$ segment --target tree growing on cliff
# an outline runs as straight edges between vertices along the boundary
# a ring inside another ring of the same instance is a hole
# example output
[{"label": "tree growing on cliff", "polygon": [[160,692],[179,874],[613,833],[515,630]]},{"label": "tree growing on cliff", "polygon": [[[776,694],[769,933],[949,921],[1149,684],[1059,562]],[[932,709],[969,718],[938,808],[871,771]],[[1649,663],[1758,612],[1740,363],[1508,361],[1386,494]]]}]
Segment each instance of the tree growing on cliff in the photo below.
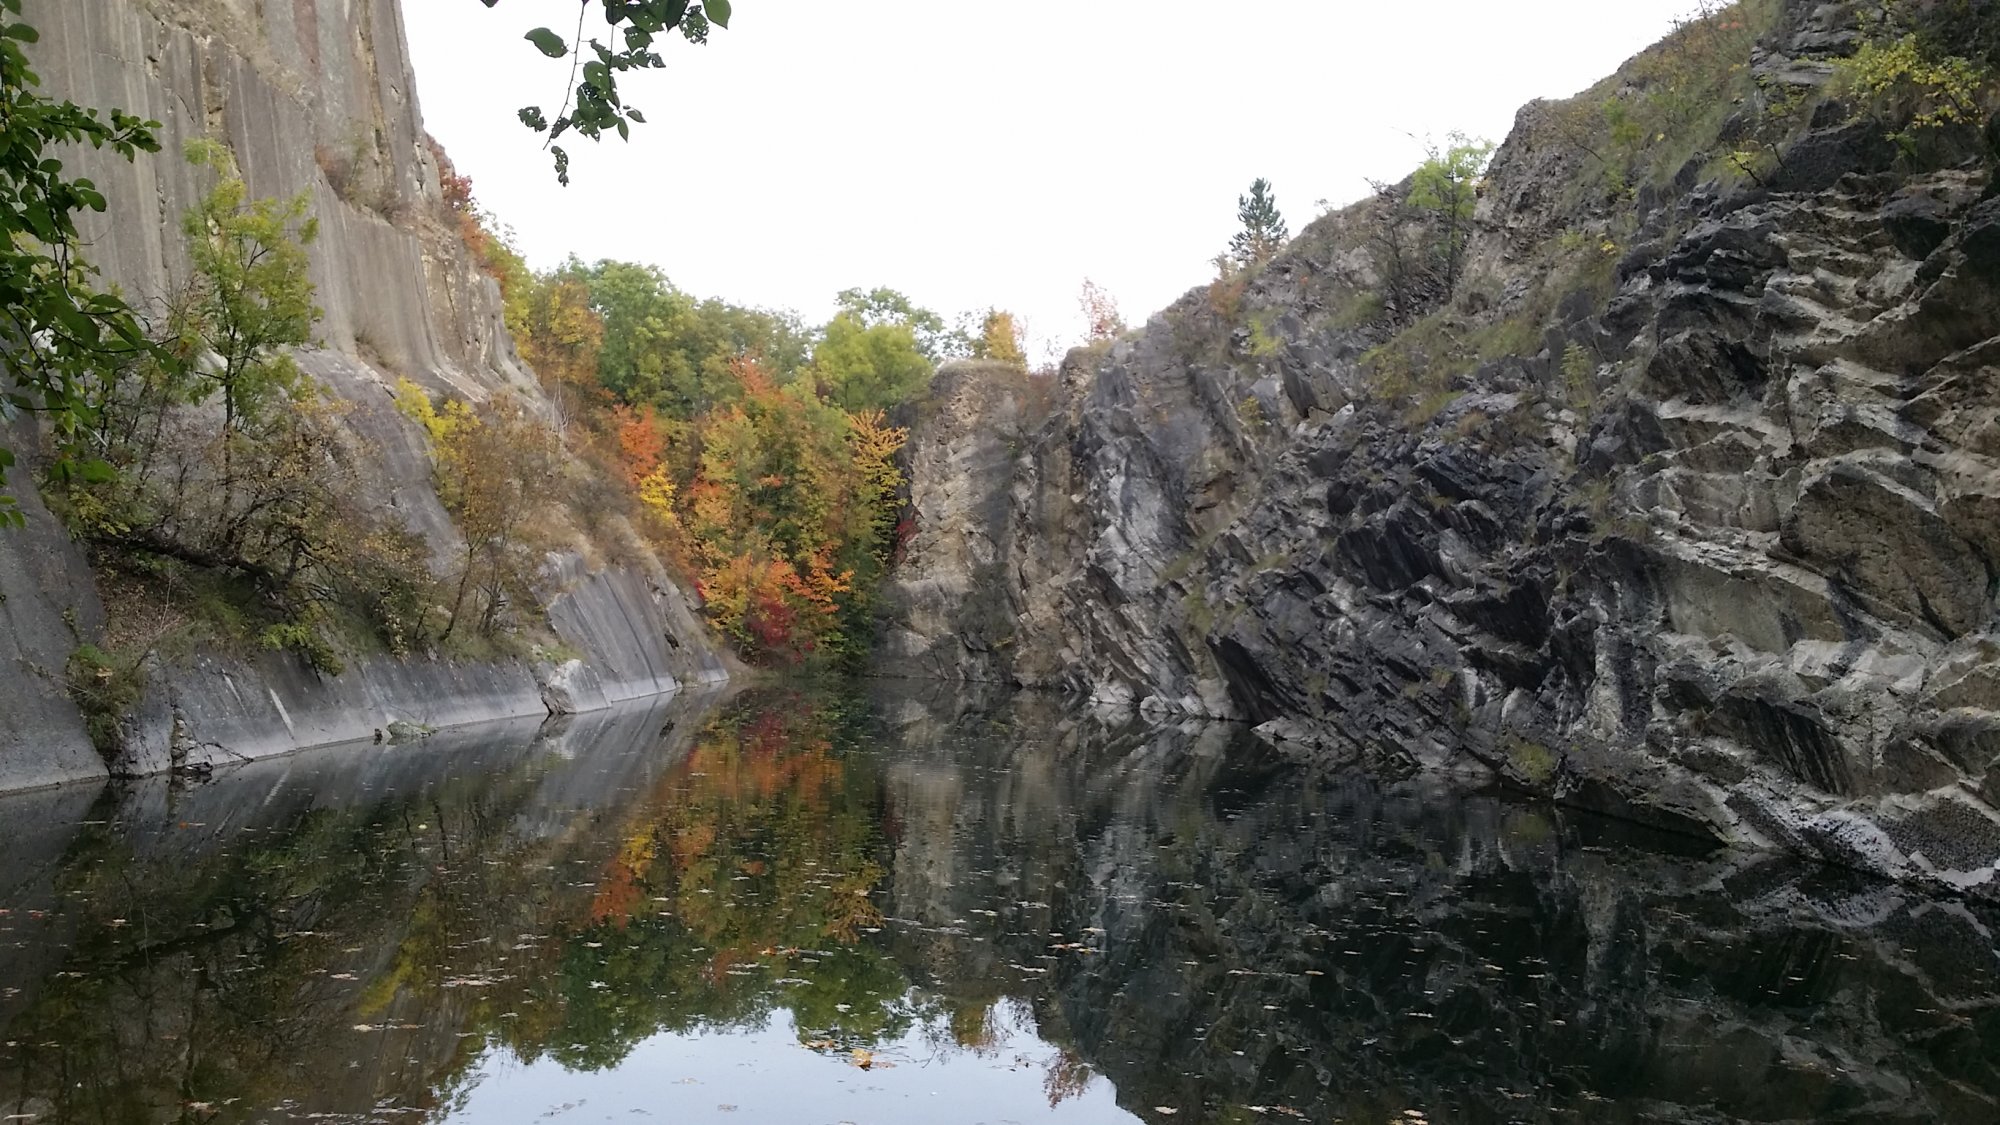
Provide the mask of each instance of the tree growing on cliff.
[{"label": "tree growing on cliff", "polygon": [[988,359],[1017,366],[1025,369],[1027,365],[1024,344],[1018,322],[1012,313],[997,309],[989,309],[983,318],[979,338],[974,341],[972,352],[975,358]]},{"label": "tree growing on cliff", "polygon": [[550,498],[547,485],[555,476],[560,450],[553,432],[509,396],[477,409],[458,399],[446,399],[441,408],[417,385],[401,379],[397,392],[398,409],[421,425],[428,436],[439,494],[463,538],[457,575],[451,577],[452,601],[438,641],[447,642],[466,622],[476,622],[476,633],[490,637],[503,625],[508,609],[537,605],[532,586],[541,557],[538,536]]},{"label": "tree growing on cliff", "polygon": [[1085,317],[1088,339],[1093,342],[1113,340],[1126,331],[1126,326],[1115,300],[1110,293],[1086,277],[1078,301]]},{"label": "tree growing on cliff", "polygon": [[189,163],[215,172],[218,181],[184,217],[183,228],[194,273],[187,295],[171,328],[192,372],[220,392],[223,410],[223,489],[234,489],[232,449],[248,421],[262,416],[276,399],[292,395],[302,375],[287,349],[308,343],[321,310],[314,306],[306,248],[317,236],[317,222],[308,213],[310,196],[303,192],[287,199],[252,199],[227,146],[201,138],[186,145]]},{"label": "tree growing on cliff", "polygon": [[1287,226],[1278,209],[1269,181],[1260,177],[1252,181],[1249,194],[1239,197],[1238,213],[1242,228],[1230,241],[1230,256],[1239,267],[1246,268],[1268,261],[1282,247],[1289,237]]},{"label": "tree growing on cliff", "polygon": [[[103,112],[38,95],[39,77],[30,69],[23,47],[39,40],[33,27],[19,20],[22,0],[0,0],[0,123],[4,123],[4,143],[0,143],[0,424],[26,413],[41,415],[56,452],[47,470],[53,480],[104,479],[110,468],[84,444],[93,419],[92,388],[137,357],[155,352],[135,312],[118,295],[96,289],[94,269],[79,255],[78,213],[105,211],[106,200],[89,179],[65,175],[63,161],[49,149],[78,143],[111,150],[130,161],[139,152],[158,152],[157,123],[115,110]],[[0,492],[0,528],[21,526],[24,520],[15,498]],[[0,444],[0,486],[16,460],[14,451]]]},{"label": "tree growing on cliff", "polygon": [[88,424],[78,434],[105,470],[45,490],[74,533],[140,586],[205,582],[237,593],[229,609],[200,625],[235,634],[254,625],[253,641],[296,651],[322,672],[336,673],[341,665],[326,632],[336,617],[364,626],[395,651],[411,641],[428,573],[401,522],[366,509],[358,467],[368,459],[340,421],[348,406],[318,394],[287,351],[308,340],[317,315],[302,240],[312,233],[303,198],[250,200],[225,147],[200,141],[189,148],[190,160],[217,173],[217,182],[183,217],[191,275],[154,328],[158,338],[137,360],[105,371],[88,387]]},{"label": "tree growing on cliff", "polygon": [[1406,204],[1428,220],[1434,233],[1434,253],[1438,261],[1447,299],[1456,291],[1470,237],[1479,184],[1495,146],[1454,131],[1443,148],[1431,144],[1426,161],[1414,173]]}]

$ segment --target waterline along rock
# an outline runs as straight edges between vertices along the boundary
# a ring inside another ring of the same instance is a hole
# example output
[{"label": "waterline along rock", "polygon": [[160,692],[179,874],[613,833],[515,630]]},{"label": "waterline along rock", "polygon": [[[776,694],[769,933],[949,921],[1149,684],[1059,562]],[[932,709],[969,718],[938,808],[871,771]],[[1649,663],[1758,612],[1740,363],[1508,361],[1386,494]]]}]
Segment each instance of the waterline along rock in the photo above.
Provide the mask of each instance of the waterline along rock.
[{"label": "waterline along rock", "polygon": [[1384,264],[1414,234],[1396,191],[1320,218],[1266,265],[1197,290],[1114,344],[1073,352],[1053,379],[972,364],[945,371],[912,446],[915,537],[891,600],[885,658],[896,673],[1049,686],[1149,712],[1235,718],[1313,760],[1489,774],[1540,795],[1736,845],[1794,852],[1987,897],[2000,896],[2000,647],[1994,594],[2000,569],[2000,198],[1993,197],[1991,137],[1970,126],[1899,146],[1895,120],[1843,89],[1839,63],[1865,41],[1864,5],[1796,1],[1744,7],[1755,23],[1738,94],[1690,117],[1685,147],[1658,178],[1608,176],[1596,107],[1658,91],[1686,43],[1672,40],[1573,102],[1527,105],[1487,172],[1457,292],[1423,294]]}]

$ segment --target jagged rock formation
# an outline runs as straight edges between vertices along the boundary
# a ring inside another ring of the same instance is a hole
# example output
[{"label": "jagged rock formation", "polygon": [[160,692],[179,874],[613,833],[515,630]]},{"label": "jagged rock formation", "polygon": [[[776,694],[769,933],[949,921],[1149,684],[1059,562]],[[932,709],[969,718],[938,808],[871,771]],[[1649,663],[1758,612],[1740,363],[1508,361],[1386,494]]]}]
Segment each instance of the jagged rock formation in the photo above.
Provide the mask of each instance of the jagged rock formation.
[{"label": "jagged rock formation", "polygon": [[[373,451],[364,483],[373,501],[393,508],[446,559],[459,550],[459,536],[435,492],[421,433],[396,411],[390,394],[398,376],[472,402],[510,391],[538,410],[547,404],[506,337],[496,285],[477,270],[442,208],[438,170],[422,128],[397,0],[242,5],[219,0],[96,0],[88,4],[40,4],[30,14],[42,36],[32,55],[48,92],[94,106],[115,106],[161,122],[162,154],[129,164],[104,154],[77,153],[76,164],[110,199],[110,211],[86,231],[93,263],[137,302],[157,301],[188,273],[178,218],[201,192],[194,170],[177,156],[186,139],[206,135],[227,139],[255,196],[282,196],[309,189],[321,233],[311,252],[321,344],[297,358],[319,385],[350,404],[343,424]],[[393,720],[432,725],[607,706],[727,675],[683,593],[645,554],[616,566],[590,561],[592,545],[579,538],[575,548],[550,557],[542,590],[553,631],[579,658],[555,664],[359,658],[339,678],[325,679],[281,654],[250,660],[208,654],[157,670],[147,699],[130,719],[126,752],[108,768],[125,774],[248,757],[370,735]],[[0,537],[0,660],[0,791],[105,774],[60,681],[71,650],[100,636],[105,613],[83,559],[30,496],[30,532]],[[14,432],[8,443],[19,450],[33,443]]]},{"label": "jagged rock formation", "polygon": [[[890,619],[889,671],[1052,686],[1149,710],[1247,719],[1272,739],[1315,757],[1496,773],[1513,785],[1675,829],[1995,895],[2000,826],[1990,770],[2000,752],[2000,648],[1994,593],[2000,562],[2000,211],[1976,146],[1912,172],[1875,123],[1820,101],[1761,183],[1700,182],[1704,151],[1673,178],[1611,201],[1574,191],[1593,159],[1561,127],[1563,105],[1529,105],[1489,170],[1455,315],[1494,345],[1461,372],[1423,363],[1452,341],[1416,340],[1354,311],[1353,297],[1384,280],[1368,241],[1387,221],[1375,200],[1323,218],[1240,288],[1198,290],[1111,348],[1072,353],[1053,388],[963,368],[941,380],[936,415],[913,439],[913,498],[919,526]],[[1752,67],[1762,89],[1816,93],[1855,42],[1858,7],[1795,2],[1780,6]],[[1383,344],[1414,357],[1415,391],[1385,388]],[[1613,250],[1570,270],[1556,245]],[[1745,132],[1746,105],[1719,132]]]}]

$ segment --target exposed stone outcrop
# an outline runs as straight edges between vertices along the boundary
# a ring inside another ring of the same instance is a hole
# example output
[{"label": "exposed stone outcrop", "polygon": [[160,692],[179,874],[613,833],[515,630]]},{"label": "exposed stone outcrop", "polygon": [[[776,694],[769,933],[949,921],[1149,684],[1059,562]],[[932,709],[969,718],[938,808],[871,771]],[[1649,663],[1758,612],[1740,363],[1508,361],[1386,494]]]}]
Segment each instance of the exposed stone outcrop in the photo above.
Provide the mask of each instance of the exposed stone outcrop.
[{"label": "exposed stone outcrop", "polygon": [[[311,249],[311,276],[325,314],[299,363],[321,386],[349,404],[342,423],[371,452],[362,473],[369,500],[393,509],[446,559],[460,550],[458,534],[436,495],[421,433],[395,410],[391,396],[397,377],[474,402],[508,391],[540,410],[547,402],[506,335],[496,285],[477,269],[442,210],[438,171],[422,127],[397,0],[317,0],[251,6],[226,0],[95,0],[86,4],[37,4],[29,15],[41,34],[32,56],[49,92],[92,106],[115,106],[161,122],[162,154],[127,163],[102,152],[72,154],[110,201],[108,213],[85,224],[92,261],[136,303],[156,301],[188,274],[178,218],[201,191],[193,169],[178,156],[186,139],[205,135],[226,138],[255,196],[308,192],[321,233]],[[289,658],[238,659],[212,654],[158,664],[146,702],[130,718],[126,753],[109,765],[114,772],[148,772],[176,764],[249,757],[369,735],[392,720],[434,724],[590,709],[728,675],[684,594],[649,558],[602,564],[583,543],[552,555],[542,577],[548,621],[567,653],[547,665],[356,658],[337,679],[318,676]],[[0,791],[105,774],[60,683],[66,659],[79,643],[98,640],[105,612],[80,556],[36,510],[28,535],[0,535],[7,666],[0,680]]]},{"label": "exposed stone outcrop", "polygon": [[[1385,391],[1363,354],[1390,334],[1343,312],[1341,296],[1370,281],[1374,201],[1322,218],[1239,291],[1200,289],[1108,349],[1071,353],[1046,418],[1018,442],[986,415],[1015,401],[970,369],[946,379],[937,417],[915,435],[913,497],[920,529],[892,617],[890,670],[1046,685],[1150,710],[1235,718],[1316,759],[1491,772],[1514,785],[1657,825],[1999,896],[2000,824],[1992,768],[2000,752],[2000,264],[2000,208],[1976,149],[1913,171],[1880,138],[1883,126],[1823,105],[1764,184],[1697,183],[1700,153],[1681,176],[1612,205],[1568,190],[1588,158],[1547,123],[1559,109],[1539,102],[1524,109],[1484,188],[1460,308],[1478,324],[1527,329],[1526,345],[1438,383],[1421,403]],[[1855,6],[1791,3],[1754,59],[1765,84],[1823,85],[1834,54],[1853,49]],[[1622,230],[1604,282],[1531,307],[1558,235]],[[1003,601],[1019,623],[998,644],[985,624]],[[939,592],[970,591],[957,615]]]}]

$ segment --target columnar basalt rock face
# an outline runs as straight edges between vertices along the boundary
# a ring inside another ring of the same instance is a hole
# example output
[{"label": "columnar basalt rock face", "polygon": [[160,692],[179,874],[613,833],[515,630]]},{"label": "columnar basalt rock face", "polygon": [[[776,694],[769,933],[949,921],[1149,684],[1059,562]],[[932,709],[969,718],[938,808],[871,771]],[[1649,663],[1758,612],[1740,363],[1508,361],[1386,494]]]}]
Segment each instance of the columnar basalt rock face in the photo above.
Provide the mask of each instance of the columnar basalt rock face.
[{"label": "columnar basalt rock face", "polygon": [[[895,619],[899,649],[961,676],[1052,686],[1149,709],[1250,720],[1270,739],[1320,759],[1488,773],[1564,800],[1741,845],[1784,849],[1995,897],[2000,826],[1992,768],[2000,753],[2000,264],[2000,209],[1980,160],[1914,173],[1872,124],[1826,112],[1793,144],[1778,175],[1732,187],[1686,175],[1622,203],[1630,232],[1601,290],[1579,289],[1529,325],[1531,345],[1468,370],[1420,410],[1392,400],[1362,357],[1384,331],[1342,326],[1341,288],[1368,277],[1373,201],[1323,218],[1245,284],[1198,290],[1113,347],[1070,355],[1047,420],[1012,450],[980,413],[994,398],[958,389],[915,437],[913,572],[1018,610],[1005,648],[973,646],[966,622],[906,586]],[[1481,201],[1467,276],[1488,288],[1487,324],[1507,317],[1536,282],[1534,248],[1602,219],[1565,189],[1586,158],[1544,124],[1560,107],[1534,103],[1496,156]],[[1854,47],[1854,5],[1788,4],[1754,64],[1771,83],[1824,84],[1834,55]],[[994,545],[978,580],[941,547],[948,540]],[[940,497],[981,494],[938,526]]]},{"label": "columnar basalt rock face", "polygon": [[[188,276],[179,216],[200,197],[196,171],[178,156],[186,140],[204,135],[227,140],[254,196],[309,194],[320,235],[311,248],[311,274],[324,315],[299,365],[347,407],[343,423],[370,452],[362,474],[372,501],[393,508],[447,560],[462,553],[457,532],[438,498],[421,433],[391,402],[397,378],[476,403],[507,392],[539,411],[548,403],[506,336],[497,286],[477,269],[443,211],[436,162],[424,138],[398,0],[319,0],[253,5],[223,0],[95,0],[84,4],[36,4],[30,15],[41,35],[32,57],[48,91],[86,105],[116,107],[160,121],[161,153],[128,163],[103,153],[75,153],[75,168],[95,181],[111,203],[108,212],[85,223],[92,261],[137,304],[158,301]],[[358,658],[337,680],[319,677],[285,657],[248,661],[207,656],[157,670],[113,772],[144,773],[175,764],[233,760],[370,735],[393,721],[429,724],[583,710],[727,677],[686,595],[650,560],[607,569],[568,551],[550,556],[543,583],[550,624],[578,659],[536,666]],[[15,660],[0,679],[0,790],[50,784],[105,773],[61,691],[62,666],[77,644],[97,639],[104,613],[80,556],[52,528],[38,527],[26,535],[0,536],[0,563]],[[67,583],[36,582],[53,550],[62,554]]]}]

